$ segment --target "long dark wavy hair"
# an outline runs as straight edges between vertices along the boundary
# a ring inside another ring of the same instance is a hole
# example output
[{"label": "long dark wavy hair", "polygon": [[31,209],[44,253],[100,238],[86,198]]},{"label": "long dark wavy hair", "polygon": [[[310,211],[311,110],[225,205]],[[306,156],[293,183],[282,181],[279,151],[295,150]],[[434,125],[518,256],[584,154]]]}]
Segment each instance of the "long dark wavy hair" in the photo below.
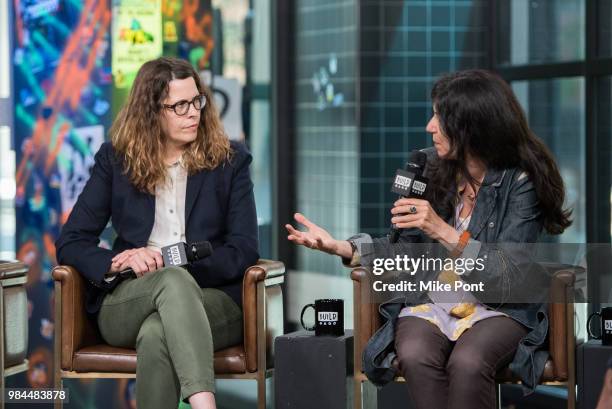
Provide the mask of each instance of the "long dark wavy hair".
[{"label": "long dark wavy hair", "polygon": [[468,173],[466,162],[468,155],[479,160],[489,169],[499,169],[518,168],[526,172],[534,185],[540,208],[544,229],[551,234],[561,234],[571,223],[571,210],[563,208],[565,189],[559,170],[549,149],[530,129],[520,105],[509,85],[496,74],[482,70],[466,70],[443,76],[433,86],[431,96],[441,129],[450,142],[450,152],[443,160],[437,161],[430,173],[433,188],[430,194],[431,202],[441,204],[438,210],[448,216],[454,207],[458,180],[463,179],[474,186],[479,184]]}]

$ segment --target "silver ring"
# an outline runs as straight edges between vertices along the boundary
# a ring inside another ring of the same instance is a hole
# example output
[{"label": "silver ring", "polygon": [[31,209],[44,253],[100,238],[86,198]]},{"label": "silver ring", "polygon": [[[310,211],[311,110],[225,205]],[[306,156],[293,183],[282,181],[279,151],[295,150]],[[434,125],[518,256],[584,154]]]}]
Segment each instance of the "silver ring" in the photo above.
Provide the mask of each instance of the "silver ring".
[{"label": "silver ring", "polygon": [[411,206],[409,209],[409,213],[411,214],[415,214],[417,213],[417,209],[416,206]]}]

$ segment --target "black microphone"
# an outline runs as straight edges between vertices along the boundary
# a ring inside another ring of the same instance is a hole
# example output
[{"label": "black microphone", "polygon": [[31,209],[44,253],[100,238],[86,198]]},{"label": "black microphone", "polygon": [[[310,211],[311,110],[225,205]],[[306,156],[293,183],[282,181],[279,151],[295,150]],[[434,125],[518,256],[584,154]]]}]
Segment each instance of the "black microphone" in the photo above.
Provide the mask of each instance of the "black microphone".
[{"label": "black microphone", "polygon": [[[411,152],[410,160],[406,164],[404,169],[398,169],[392,186],[391,191],[398,194],[400,198],[415,198],[424,199],[429,181],[426,177],[422,176],[423,171],[427,161],[427,154],[416,149]],[[396,243],[399,238],[401,229],[392,225],[389,235],[389,239],[390,243]]]},{"label": "black microphone", "polygon": [[[181,242],[167,246],[161,248],[162,256],[164,262],[164,266],[177,266],[181,267],[210,256],[212,253],[212,247],[209,241],[202,241],[188,244]],[[105,276],[110,277],[117,275],[121,277],[134,277],[135,273],[131,267],[118,273],[110,273]]]}]

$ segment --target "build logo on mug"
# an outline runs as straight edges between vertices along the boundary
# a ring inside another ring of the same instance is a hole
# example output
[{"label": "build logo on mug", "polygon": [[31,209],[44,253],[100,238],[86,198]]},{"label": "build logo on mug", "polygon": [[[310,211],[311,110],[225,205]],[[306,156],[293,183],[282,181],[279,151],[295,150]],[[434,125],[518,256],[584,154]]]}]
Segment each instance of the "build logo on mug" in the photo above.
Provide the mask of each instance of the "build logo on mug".
[{"label": "build logo on mug", "polygon": [[[319,300],[315,300],[315,303],[306,305],[302,310],[301,315],[301,324],[304,329],[310,331],[314,330],[316,336],[326,335],[335,336],[340,336],[344,335],[344,305],[342,299],[321,299]],[[315,325],[312,327],[307,327],[304,323],[304,314],[309,307],[312,307],[315,311]]]},{"label": "build logo on mug", "polygon": [[[612,308],[608,307],[602,309],[601,312],[592,313],[587,322],[587,329],[590,336],[595,339],[602,340],[602,345],[612,346]],[[601,319],[601,334],[602,335],[598,336],[592,333],[591,326],[592,319],[597,316]]]}]

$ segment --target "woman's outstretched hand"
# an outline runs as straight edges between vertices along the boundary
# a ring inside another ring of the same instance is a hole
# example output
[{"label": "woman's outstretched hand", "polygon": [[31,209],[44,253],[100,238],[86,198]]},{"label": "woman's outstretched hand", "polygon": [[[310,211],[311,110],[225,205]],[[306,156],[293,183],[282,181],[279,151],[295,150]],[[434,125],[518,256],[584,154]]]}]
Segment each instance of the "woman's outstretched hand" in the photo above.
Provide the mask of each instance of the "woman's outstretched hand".
[{"label": "woman's outstretched hand", "polygon": [[294,218],[297,223],[302,225],[307,229],[303,231],[296,230],[290,223],[285,225],[288,232],[288,240],[296,244],[346,258],[352,257],[352,249],[348,241],[341,241],[335,239],[324,229],[312,222],[300,213],[295,213]]}]

